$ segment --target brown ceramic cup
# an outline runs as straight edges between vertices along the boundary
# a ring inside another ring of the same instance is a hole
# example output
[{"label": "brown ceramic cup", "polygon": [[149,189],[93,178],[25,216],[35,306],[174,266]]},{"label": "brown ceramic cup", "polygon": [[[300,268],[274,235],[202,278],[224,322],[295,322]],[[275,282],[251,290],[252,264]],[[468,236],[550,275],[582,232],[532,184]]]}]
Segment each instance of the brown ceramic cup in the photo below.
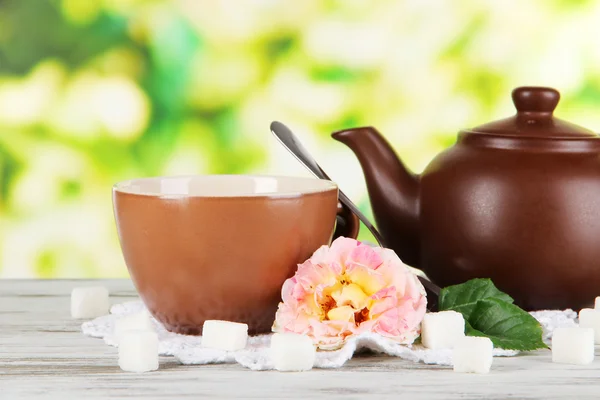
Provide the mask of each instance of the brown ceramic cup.
[{"label": "brown ceramic cup", "polygon": [[[307,178],[234,175],[214,175],[208,176],[145,178],[118,183],[113,188],[114,209],[120,243],[129,272],[142,299],[152,315],[171,331],[186,334],[200,334],[205,320],[216,319],[248,323],[250,333],[270,332],[280,298],[282,283],[294,274],[298,263],[304,262],[320,246],[329,243],[333,236],[337,215],[344,215],[343,209],[338,206],[338,188],[333,182]],[[357,220],[346,223],[345,236],[357,236]]]}]

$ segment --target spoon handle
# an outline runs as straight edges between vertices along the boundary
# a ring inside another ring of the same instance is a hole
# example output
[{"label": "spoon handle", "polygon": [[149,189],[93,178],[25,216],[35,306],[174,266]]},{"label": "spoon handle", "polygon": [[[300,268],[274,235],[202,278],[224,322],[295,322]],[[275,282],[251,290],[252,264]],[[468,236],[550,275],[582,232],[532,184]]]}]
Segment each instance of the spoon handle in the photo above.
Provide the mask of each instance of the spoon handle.
[{"label": "spoon handle", "polygon": [[371,233],[374,237],[380,247],[386,247],[384,240],[378,231],[367,218],[349,198],[338,188],[339,197],[340,201],[352,211],[367,228]]},{"label": "spoon handle", "polygon": [[[288,151],[317,178],[331,180],[289,128],[281,122],[273,121],[269,127],[274,135]],[[338,194],[340,202],[353,212],[372,234],[380,247],[387,247],[383,238],[376,228],[351,200],[338,188]],[[431,308],[429,310],[434,310],[437,306],[437,298],[440,292],[439,287],[423,277],[419,276],[419,279],[429,294]]]},{"label": "spoon handle", "polygon": [[[277,121],[273,121],[270,126],[271,130],[276,137],[284,146],[291,153],[310,171],[318,178],[323,179],[331,180],[327,174],[322,169],[302,144],[286,125]],[[338,193],[340,202],[352,211],[367,228],[371,232],[375,239],[381,247],[385,247],[385,243],[382,237],[377,230],[368,219],[350,199],[338,187]]]}]

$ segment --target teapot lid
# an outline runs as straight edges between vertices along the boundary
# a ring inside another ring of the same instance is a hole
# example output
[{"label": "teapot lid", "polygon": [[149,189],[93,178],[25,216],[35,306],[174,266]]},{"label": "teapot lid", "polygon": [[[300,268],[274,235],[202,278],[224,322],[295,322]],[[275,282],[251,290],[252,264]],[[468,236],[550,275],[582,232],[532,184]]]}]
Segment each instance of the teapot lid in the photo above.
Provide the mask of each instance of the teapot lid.
[{"label": "teapot lid", "polygon": [[512,91],[512,97],[517,113],[511,117],[478,126],[470,130],[472,132],[494,134],[502,136],[565,139],[588,138],[599,138],[594,132],[585,128],[557,118],[553,116],[553,112],[559,101],[560,95],[558,91],[552,88],[544,87],[518,87]]}]

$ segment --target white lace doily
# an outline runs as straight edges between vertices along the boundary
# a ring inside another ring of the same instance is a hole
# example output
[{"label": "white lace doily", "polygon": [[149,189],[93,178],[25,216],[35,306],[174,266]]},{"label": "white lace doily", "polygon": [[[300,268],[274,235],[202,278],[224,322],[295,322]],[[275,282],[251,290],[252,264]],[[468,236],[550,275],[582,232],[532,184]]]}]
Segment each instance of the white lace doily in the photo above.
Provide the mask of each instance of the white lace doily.
[{"label": "white lace doily", "polygon": [[[247,347],[242,351],[229,352],[201,347],[201,337],[181,335],[167,331],[160,323],[152,318],[159,340],[159,355],[174,356],[183,364],[238,363],[252,370],[266,370],[273,369],[269,355],[270,334],[249,337]],[[317,351],[315,368],[340,368],[358,351],[367,350],[425,364],[452,365],[451,350],[431,350],[419,345],[408,346],[399,344],[379,335],[368,333],[349,339],[341,349],[333,351]],[[111,314],[83,323],[82,330],[84,334],[93,337],[103,338],[108,345],[117,346],[113,333],[115,321],[120,317],[145,310],[145,306],[140,300],[115,305],[111,309]],[[577,315],[573,310],[542,311],[530,313],[541,323],[544,330],[544,340],[550,340],[554,328],[576,326]],[[494,349],[494,356],[515,356],[517,351]]]}]

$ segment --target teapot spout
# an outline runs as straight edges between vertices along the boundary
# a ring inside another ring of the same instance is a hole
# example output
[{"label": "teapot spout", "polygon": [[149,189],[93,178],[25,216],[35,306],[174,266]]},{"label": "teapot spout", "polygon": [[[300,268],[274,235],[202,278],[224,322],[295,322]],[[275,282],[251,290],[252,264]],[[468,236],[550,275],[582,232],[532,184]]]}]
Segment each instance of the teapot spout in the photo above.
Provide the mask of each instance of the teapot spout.
[{"label": "teapot spout", "polygon": [[390,145],[374,127],[360,127],[347,130],[337,131],[332,134],[333,138],[345,144],[355,153],[362,167],[375,220],[385,242],[385,246],[394,250],[404,263],[420,269],[419,210],[419,177],[408,170],[399,159]]}]

